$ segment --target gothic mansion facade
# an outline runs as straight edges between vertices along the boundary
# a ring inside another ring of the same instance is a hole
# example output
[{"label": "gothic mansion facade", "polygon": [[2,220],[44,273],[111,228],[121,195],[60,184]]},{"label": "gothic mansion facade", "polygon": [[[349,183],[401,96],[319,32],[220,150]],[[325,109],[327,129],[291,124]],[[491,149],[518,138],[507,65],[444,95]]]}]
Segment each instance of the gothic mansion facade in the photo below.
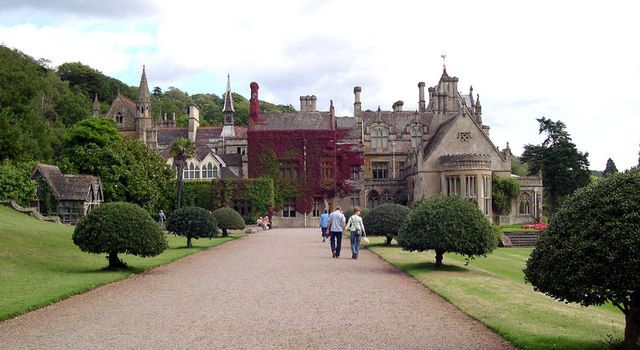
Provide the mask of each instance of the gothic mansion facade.
[{"label": "gothic mansion facade", "polygon": [[[357,206],[372,208],[384,203],[410,204],[425,198],[443,195],[459,195],[474,202],[487,218],[496,218],[502,223],[531,222],[540,217],[542,210],[542,181],[540,177],[514,177],[520,184],[521,192],[511,204],[510,214],[501,216],[493,215],[491,192],[492,176],[511,178],[511,152],[509,146],[501,150],[493,144],[489,136],[489,126],[483,124],[483,112],[479,96],[474,97],[472,87],[467,95],[458,91],[458,78],[449,76],[444,68],[440,79],[436,85],[425,90],[425,82],[418,83],[418,110],[403,111],[403,101],[394,102],[391,110],[362,110],[361,87],[354,87],[354,117],[337,117],[332,105],[329,111],[317,111],[315,96],[300,96],[300,111],[293,113],[261,112],[261,120],[257,128],[264,131],[283,131],[334,130],[343,135],[340,143],[353,145],[361,150],[365,166],[353,168],[349,181],[351,192],[348,196],[319,196],[314,199],[312,212],[305,215],[297,211],[294,202],[285,203],[285,207],[276,214],[274,224],[283,227],[317,226],[319,214],[340,204],[344,210]],[[105,117],[115,120],[120,132],[127,137],[138,139],[159,152],[170,164],[169,145],[179,137],[188,137],[198,145],[198,154],[188,161],[184,179],[247,178],[249,174],[247,156],[252,151],[247,140],[248,127],[234,125],[234,112],[229,81],[225,98],[223,127],[199,127],[199,111],[196,106],[189,107],[189,127],[176,128],[174,118],[158,117],[154,120],[149,114],[150,99],[145,70],[143,69],[138,102],[133,102],[119,93]]]}]

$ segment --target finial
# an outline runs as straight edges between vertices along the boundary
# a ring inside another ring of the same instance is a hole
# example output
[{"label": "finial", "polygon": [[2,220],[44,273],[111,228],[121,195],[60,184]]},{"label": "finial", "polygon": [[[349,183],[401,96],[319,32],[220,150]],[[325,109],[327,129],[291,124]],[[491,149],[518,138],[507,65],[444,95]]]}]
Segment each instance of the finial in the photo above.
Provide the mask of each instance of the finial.
[{"label": "finial", "polygon": [[473,89],[472,85],[470,85],[470,95],[472,95]]},{"label": "finial", "polygon": [[446,72],[446,54],[443,53],[441,56],[443,64],[443,71]]},{"label": "finial", "polygon": [[381,112],[380,104],[379,106],[378,104],[377,112]]},{"label": "finial", "polygon": [[510,147],[509,143],[507,140],[506,147],[508,150]]}]

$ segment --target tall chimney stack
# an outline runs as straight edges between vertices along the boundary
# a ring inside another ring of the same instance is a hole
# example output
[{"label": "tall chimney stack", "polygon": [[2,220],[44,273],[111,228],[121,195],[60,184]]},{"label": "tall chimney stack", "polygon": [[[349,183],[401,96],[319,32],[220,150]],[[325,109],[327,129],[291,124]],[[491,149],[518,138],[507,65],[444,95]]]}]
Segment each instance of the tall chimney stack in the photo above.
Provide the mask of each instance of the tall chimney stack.
[{"label": "tall chimney stack", "polygon": [[393,112],[402,112],[403,110],[403,106],[404,102],[401,100],[397,101],[392,105]]},{"label": "tall chimney stack", "polygon": [[306,96],[300,96],[300,112],[306,112]]},{"label": "tall chimney stack", "polygon": [[353,91],[354,91],[355,98],[354,105],[354,117],[360,114],[361,112],[361,95],[360,97],[361,92],[361,88],[360,86],[356,86]]},{"label": "tall chimney stack", "polygon": [[420,82],[418,83],[419,91],[419,111],[422,112],[426,111],[425,93],[424,92],[425,84],[424,82]]},{"label": "tall chimney stack", "polygon": [[317,97],[315,95],[311,95],[313,96],[310,96],[310,106],[308,110],[308,111],[315,112],[316,112],[316,105]]},{"label": "tall chimney stack", "polygon": [[190,141],[195,142],[196,140],[196,134],[200,123],[199,118],[199,109],[194,105],[190,105],[188,108],[189,113],[188,126],[188,137]]}]

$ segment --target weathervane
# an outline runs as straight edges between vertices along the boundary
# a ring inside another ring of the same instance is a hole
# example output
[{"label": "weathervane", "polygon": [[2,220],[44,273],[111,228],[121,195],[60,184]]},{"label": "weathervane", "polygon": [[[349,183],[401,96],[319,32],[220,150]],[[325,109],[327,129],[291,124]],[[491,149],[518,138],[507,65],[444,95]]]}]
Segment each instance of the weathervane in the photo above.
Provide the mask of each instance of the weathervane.
[{"label": "weathervane", "polygon": [[446,63],[445,65],[446,58],[446,54],[442,54],[441,56],[443,63],[443,70],[446,70]]}]

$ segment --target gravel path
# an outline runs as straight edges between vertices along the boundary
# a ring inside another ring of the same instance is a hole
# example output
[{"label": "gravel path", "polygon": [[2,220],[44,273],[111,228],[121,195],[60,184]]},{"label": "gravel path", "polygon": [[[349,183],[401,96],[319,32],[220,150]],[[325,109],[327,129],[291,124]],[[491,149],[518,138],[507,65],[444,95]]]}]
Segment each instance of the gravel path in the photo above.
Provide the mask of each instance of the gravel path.
[{"label": "gravel path", "polygon": [[177,262],[122,281],[99,288],[0,324],[0,349],[178,349],[249,348],[272,349],[295,348],[376,349],[392,348],[414,349],[513,349],[510,345],[480,323],[471,319],[406,275],[366,250],[358,260],[351,260],[348,241],[343,240],[343,258],[332,259],[328,245],[322,243],[318,229],[279,229],[259,233],[185,258]]}]

